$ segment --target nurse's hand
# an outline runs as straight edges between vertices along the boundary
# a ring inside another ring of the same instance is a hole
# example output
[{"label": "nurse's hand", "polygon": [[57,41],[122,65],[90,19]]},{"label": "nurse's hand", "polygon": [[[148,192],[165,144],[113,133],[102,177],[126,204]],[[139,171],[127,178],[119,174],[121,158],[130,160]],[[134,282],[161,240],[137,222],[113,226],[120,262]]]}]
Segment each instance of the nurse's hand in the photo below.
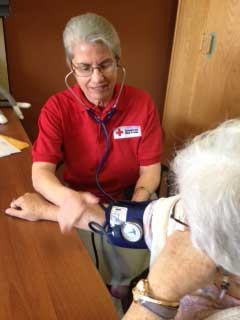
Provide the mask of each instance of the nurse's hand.
[{"label": "nurse's hand", "polygon": [[89,227],[89,222],[95,222],[102,226],[104,226],[105,222],[105,213],[101,206],[97,204],[88,204],[82,215],[80,219],[78,219],[74,225],[74,227],[85,230],[90,230]]},{"label": "nurse's hand", "polygon": [[66,196],[62,203],[62,204],[59,209],[58,217],[58,221],[60,226],[61,231],[64,233],[69,231],[79,222],[81,225],[81,220],[84,214],[86,219],[89,215],[89,205],[95,205],[97,204],[99,200],[95,196],[88,192],[79,192],[71,190]]}]

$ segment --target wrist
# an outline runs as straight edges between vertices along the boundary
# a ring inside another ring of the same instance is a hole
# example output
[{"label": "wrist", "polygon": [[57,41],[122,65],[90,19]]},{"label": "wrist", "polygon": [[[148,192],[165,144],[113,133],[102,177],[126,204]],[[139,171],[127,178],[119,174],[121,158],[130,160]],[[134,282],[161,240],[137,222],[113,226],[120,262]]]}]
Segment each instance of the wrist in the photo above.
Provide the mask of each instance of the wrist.
[{"label": "wrist", "polygon": [[178,309],[179,305],[179,301],[169,300],[168,300],[164,297],[159,298],[155,296],[151,288],[147,279],[143,279],[138,282],[136,286],[133,290],[133,299],[135,303],[139,304],[144,307],[158,316],[162,319],[172,319],[176,316]]},{"label": "wrist", "polygon": [[150,275],[148,276],[149,288],[153,296],[157,299],[163,299],[169,301],[179,301],[182,297],[178,292],[176,288],[177,288],[176,284],[172,281],[166,281],[166,277],[163,275],[161,280],[161,276],[159,276],[156,280]]},{"label": "wrist", "polygon": [[42,204],[42,205],[39,211],[40,213],[40,217],[39,215],[40,220],[58,221],[58,217],[59,207],[55,205],[51,204],[51,203],[46,201],[46,203]]},{"label": "wrist", "polygon": [[142,201],[150,199],[152,195],[152,192],[147,188],[143,186],[137,186],[134,191],[133,198],[133,200],[138,201]]}]

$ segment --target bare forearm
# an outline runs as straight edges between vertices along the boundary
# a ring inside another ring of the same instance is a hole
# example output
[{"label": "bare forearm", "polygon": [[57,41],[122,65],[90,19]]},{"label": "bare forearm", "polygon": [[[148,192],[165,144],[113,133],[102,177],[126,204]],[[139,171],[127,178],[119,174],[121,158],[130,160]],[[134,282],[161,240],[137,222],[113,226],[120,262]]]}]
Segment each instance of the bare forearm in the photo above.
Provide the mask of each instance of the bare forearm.
[{"label": "bare forearm", "polygon": [[52,204],[45,199],[39,194],[35,193],[27,193],[12,201],[9,208],[7,208],[5,212],[9,215],[23,219],[31,221],[47,220],[52,221],[58,221],[58,217],[59,207]]},{"label": "bare forearm", "polygon": [[62,185],[62,184],[57,177],[56,178],[55,172],[53,172],[44,168],[40,168],[34,169],[34,166],[33,168],[32,177],[34,189],[39,193],[46,199],[52,203],[59,206],[62,205],[63,202],[66,197],[72,190]]},{"label": "bare forearm", "polygon": [[[95,204],[96,205],[88,205],[81,218],[75,223],[74,227],[85,230],[90,230],[88,224],[92,221],[97,223],[102,226],[105,224],[105,215],[103,210],[99,205]],[[41,220],[46,220],[58,222],[58,219],[59,207],[50,203],[46,202],[43,206],[39,208],[39,216]]]},{"label": "bare forearm", "polygon": [[[59,217],[60,207],[53,204],[48,201],[39,194],[35,193],[27,193],[22,196],[18,198],[11,202],[10,207],[5,210],[6,214],[23,219],[31,221],[46,220],[52,221],[59,222]],[[105,214],[103,209],[97,204],[87,204],[80,218],[75,222],[73,226],[80,229],[89,230],[89,226],[88,225],[91,220],[103,226],[105,223]]]},{"label": "bare forearm", "polygon": [[[105,214],[103,209],[97,204],[91,204],[86,206],[86,208],[81,217],[75,224],[74,227],[81,229],[88,230],[90,230],[88,225],[92,220],[102,226],[104,225],[105,221]],[[59,207],[48,202],[44,200],[43,200],[42,204],[43,205],[39,207],[39,215],[42,220],[47,220],[54,221],[58,222],[58,219]]]},{"label": "bare forearm", "polygon": [[39,216],[40,220],[46,220],[51,221],[58,222],[58,217],[59,207],[53,204],[46,202],[47,203],[42,206],[43,207],[39,207]]},{"label": "bare forearm", "polygon": [[156,164],[145,167],[141,167],[140,170],[140,176],[137,182],[135,187],[135,191],[132,198],[133,201],[142,201],[150,199],[152,194],[154,193],[159,185],[160,181],[161,170],[160,163],[156,163]]}]

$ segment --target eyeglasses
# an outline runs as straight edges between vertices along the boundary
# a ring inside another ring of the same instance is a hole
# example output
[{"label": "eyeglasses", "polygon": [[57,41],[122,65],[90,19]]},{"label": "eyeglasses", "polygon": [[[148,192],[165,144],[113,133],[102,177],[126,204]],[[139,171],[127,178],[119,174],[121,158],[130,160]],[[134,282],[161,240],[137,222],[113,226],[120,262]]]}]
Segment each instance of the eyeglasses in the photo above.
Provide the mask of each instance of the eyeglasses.
[{"label": "eyeglasses", "polygon": [[170,218],[171,218],[180,224],[188,228],[189,228],[189,226],[186,222],[182,221],[179,219],[175,217],[175,210],[176,204],[173,208],[172,212],[170,216]]},{"label": "eyeglasses", "polygon": [[95,67],[89,64],[83,63],[77,64],[77,65],[72,62],[71,63],[72,69],[75,75],[79,77],[89,77],[94,73],[92,72],[96,69],[104,75],[108,75],[114,72],[115,71],[117,66],[116,61],[110,60],[106,60],[96,66]]}]

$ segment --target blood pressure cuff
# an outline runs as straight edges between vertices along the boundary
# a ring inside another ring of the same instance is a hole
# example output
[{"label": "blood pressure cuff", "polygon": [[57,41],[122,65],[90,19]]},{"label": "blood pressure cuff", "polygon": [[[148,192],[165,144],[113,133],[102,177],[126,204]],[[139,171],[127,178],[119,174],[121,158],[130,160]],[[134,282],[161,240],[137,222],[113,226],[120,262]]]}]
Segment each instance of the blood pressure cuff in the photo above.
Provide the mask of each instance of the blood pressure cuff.
[{"label": "blood pressure cuff", "polygon": [[99,226],[97,223],[91,222],[89,224],[90,229],[95,232],[102,234],[107,237],[107,241],[113,245],[121,247],[139,249],[143,249],[148,248],[144,239],[143,217],[145,209],[151,201],[138,202],[128,201],[113,201],[105,210],[106,223],[104,227]]}]

